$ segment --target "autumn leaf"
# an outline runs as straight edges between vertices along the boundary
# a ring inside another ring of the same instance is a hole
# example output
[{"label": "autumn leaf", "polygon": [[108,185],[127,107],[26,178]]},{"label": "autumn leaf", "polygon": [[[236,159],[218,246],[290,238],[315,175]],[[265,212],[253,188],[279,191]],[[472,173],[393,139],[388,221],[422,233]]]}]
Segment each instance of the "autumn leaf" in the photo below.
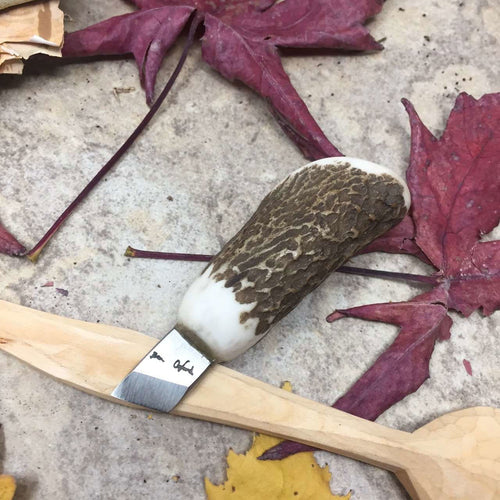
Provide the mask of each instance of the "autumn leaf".
[{"label": "autumn leaf", "polygon": [[[413,254],[433,264],[436,269],[434,289],[407,302],[369,305],[337,311],[328,317],[331,322],[346,316],[390,323],[401,327],[398,337],[390,347],[335,406],[372,420],[393,404],[418,388],[429,375],[429,362],[436,339],[449,339],[452,320],[446,313],[450,308],[467,316],[481,307],[485,316],[500,308],[500,241],[482,242],[479,237],[494,230],[500,221],[500,94],[487,95],[478,100],[462,93],[457,99],[444,133],[438,140],[427,130],[409,102],[404,102],[409,113],[412,130],[411,160],[407,175],[412,198],[411,218],[415,227],[415,233],[408,241],[413,247]],[[366,391],[373,392],[369,401],[362,402]]]},{"label": "autumn leaf", "polygon": [[[63,51],[65,57],[128,54],[134,55],[151,109],[122,145],[75,198],[30,251],[26,255],[31,261],[36,262],[44,248],[74,210],[89,194],[122,157],[149,123],[172,88],[198,32],[203,23],[202,53],[205,60],[229,79],[237,79],[245,83],[267,99],[276,118],[283,129],[295,142],[307,158],[314,159],[342,155],[325,136],[291,83],[281,64],[278,47],[321,48],[356,50],[373,50],[382,48],[369,34],[362,24],[368,18],[379,12],[382,6],[381,0],[282,0],[135,0],[138,11],[112,18],[66,36]],[[186,25],[190,25],[187,41],[174,71],[156,100],[152,103],[156,76],[164,56]]]},{"label": "autumn leaf", "polygon": [[424,262],[428,264],[432,264],[415,242],[415,225],[412,218],[407,214],[404,219],[396,226],[378,238],[363,249],[360,253],[363,254],[381,251],[387,253],[406,254],[413,255],[419,258]]},{"label": "autumn leaf", "polygon": [[[329,322],[349,317],[394,324],[401,328],[393,344],[379,357],[371,368],[332,406],[350,413],[373,420],[395,403],[416,390],[429,376],[429,363],[436,341],[449,339],[452,322],[447,310],[457,311],[466,316],[481,308],[484,315],[490,315],[500,307],[500,241],[480,241],[481,236],[492,231],[500,220],[500,94],[486,95],[477,100],[464,93],[459,95],[442,136],[438,139],[425,127],[408,101],[403,101],[410,117],[412,136],[410,165],[407,172],[407,178],[412,197],[410,214],[400,227],[395,228],[372,245],[372,250],[387,250],[394,253],[409,253],[434,266],[437,271],[428,279],[434,283],[433,289],[406,302],[373,304],[335,311],[328,318]],[[312,448],[295,443],[285,442],[263,454],[263,458],[272,460]]]},{"label": "autumn leaf", "polygon": [[69,57],[126,54],[132,53],[137,63],[148,103],[152,103],[157,72],[165,55],[195,11],[203,18],[202,56],[204,60],[228,79],[241,81],[260,94],[271,104],[272,110],[281,126],[310,160],[341,154],[327,139],[293,86],[282,66],[278,48],[319,48],[353,50],[377,50],[382,48],[370,35],[362,23],[382,10],[381,0],[225,0],[133,0],[139,11],[115,17],[66,36],[62,55]]},{"label": "autumn leaf", "polygon": [[[399,333],[392,345],[386,350],[348,392],[335,403],[336,408],[374,421],[381,413],[408,394],[416,391],[429,376],[429,363],[436,341],[449,339],[452,321],[441,302],[442,294],[438,290],[418,296],[409,302],[384,304],[382,309],[378,304],[363,306],[354,317],[393,324],[400,327]],[[351,316],[348,312],[338,311],[329,317],[330,322],[346,316]]]},{"label": "autumn leaf", "polygon": [[466,371],[469,376],[471,376],[473,375],[472,371],[472,367],[470,361],[466,360],[468,359],[463,359],[463,364]]},{"label": "autumn leaf", "polygon": [[23,254],[26,250],[3,226],[0,223],[0,253],[4,253],[10,255],[19,255]]},{"label": "autumn leaf", "polygon": [[16,483],[13,477],[8,475],[4,475],[0,474],[0,500],[13,500],[16,488]]},{"label": "autumn leaf", "polygon": [[[321,500],[350,500],[351,493],[344,496],[336,496],[332,494],[329,485],[331,477],[328,466],[320,467],[317,463],[312,453],[298,455],[279,462],[263,462],[257,459],[265,450],[280,443],[280,439],[265,435],[256,435],[249,451],[244,454],[237,454],[230,449],[227,459],[227,481],[223,484],[216,486],[205,477],[205,489],[209,500],[260,500],[266,498],[278,500],[293,500],[298,499]],[[290,384],[284,389],[290,390]]]}]

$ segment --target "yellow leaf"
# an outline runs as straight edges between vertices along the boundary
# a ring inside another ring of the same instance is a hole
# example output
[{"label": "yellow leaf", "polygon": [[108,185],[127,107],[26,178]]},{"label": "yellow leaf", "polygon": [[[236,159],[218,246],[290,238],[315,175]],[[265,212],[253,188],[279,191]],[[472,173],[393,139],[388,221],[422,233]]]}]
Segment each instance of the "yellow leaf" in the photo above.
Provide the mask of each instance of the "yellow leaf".
[{"label": "yellow leaf", "polygon": [[0,500],[12,500],[16,489],[16,484],[14,479],[12,476],[4,475],[0,475]]},{"label": "yellow leaf", "polygon": [[[244,454],[240,455],[230,450],[227,459],[227,481],[223,484],[217,486],[211,483],[209,479],[205,477],[205,489],[209,500],[261,500],[265,498],[271,500],[349,500],[351,495],[341,496],[332,495],[329,485],[331,475],[327,466],[322,468],[317,463],[312,452],[295,454],[282,460],[270,461],[261,461],[257,459],[265,451],[281,441],[277,438],[261,434],[254,437],[250,450]],[[282,388],[290,390],[289,385]]]}]

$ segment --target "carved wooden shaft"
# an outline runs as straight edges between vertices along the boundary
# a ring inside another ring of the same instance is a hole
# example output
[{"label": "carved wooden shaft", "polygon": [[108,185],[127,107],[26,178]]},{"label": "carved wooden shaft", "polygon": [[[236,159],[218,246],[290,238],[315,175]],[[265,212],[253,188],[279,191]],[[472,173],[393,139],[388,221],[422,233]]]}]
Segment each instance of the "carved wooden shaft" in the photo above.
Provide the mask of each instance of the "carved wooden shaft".
[{"label": "carved wooden shaft", "polygon": [[[498,500],[500,496],[500,410],[492,408],[472,408],[443,416],[410,434],[380,426],[277,388],[219,365],[214,365],[171,413],[226,424],[295,440],[354,458],[394,471],[412,497],[417,500]],[[0,349],[59,380],[85,391],[121,404],[129,404],[110,395],[115,387],[157,343],[157,339],[131,330],[103,324],[94,324],[45,313],[0,300]]]},{"label": "carved wooden shaft", "polygon": [[176,328],[220,362],[232,359],[260,340],[270,327],[294,308],[302,298],[314,289],[331,273],[372,241],[398,223],[405,215],[409,206],[409,194],[406,184],[388,169],[366,161],[350,158],[328,158],[311,163],[295,171],[268,194],[245,225],[221,250],[187,292],[181,305]]}]

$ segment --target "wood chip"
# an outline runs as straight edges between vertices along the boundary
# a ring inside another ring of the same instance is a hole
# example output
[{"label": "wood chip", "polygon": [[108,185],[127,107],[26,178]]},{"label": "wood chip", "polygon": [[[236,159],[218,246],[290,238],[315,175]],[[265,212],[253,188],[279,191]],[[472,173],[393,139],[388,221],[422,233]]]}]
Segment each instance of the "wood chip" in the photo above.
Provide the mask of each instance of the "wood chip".
[{"label": "wood chip", "polygon": [[[7,10],[0,11],[0,73],[21,74],[23,69],[23,61],[29,58],[32,54],[41,53],[60,57],[64,33],[64,14],[59,8],[59,0],[48,0],[41,2],[36,2],[11,8]],[[0,0],[0,9],[6,4],[6,0]],[[11,0],[10,5],[15,5]]]},{"label": "wood chip", "polygon": [[28,3],[32,0],[0,0],[0,10],[4,9],[17,5],[24,3]]}]

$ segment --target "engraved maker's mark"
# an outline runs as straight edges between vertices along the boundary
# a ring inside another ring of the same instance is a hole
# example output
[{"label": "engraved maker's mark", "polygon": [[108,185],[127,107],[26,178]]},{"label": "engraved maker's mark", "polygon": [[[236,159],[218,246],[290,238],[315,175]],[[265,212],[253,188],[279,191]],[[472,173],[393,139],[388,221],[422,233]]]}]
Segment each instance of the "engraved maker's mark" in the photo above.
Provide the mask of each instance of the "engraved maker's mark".
[{"label": "engraved maker's mark", "polygon": [[190,375],[194,376],[193,369],[194,371],[194,365],[190,367],[187,366],[190,361],[190,360],[185,361],[182,365],[180,361],[181,360],[176,360],[173,365],[173,366],[178,372],[185,371],[189,373],[190,373]]},{"label": "engraved maker's mark", "polygon": [[154,352],[150,355],[150,359],[156,359],[162,362],[165,362],[163,358],[155,351],[152,351]]}]

